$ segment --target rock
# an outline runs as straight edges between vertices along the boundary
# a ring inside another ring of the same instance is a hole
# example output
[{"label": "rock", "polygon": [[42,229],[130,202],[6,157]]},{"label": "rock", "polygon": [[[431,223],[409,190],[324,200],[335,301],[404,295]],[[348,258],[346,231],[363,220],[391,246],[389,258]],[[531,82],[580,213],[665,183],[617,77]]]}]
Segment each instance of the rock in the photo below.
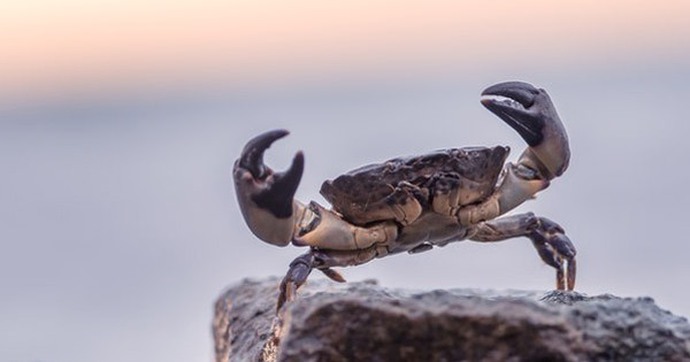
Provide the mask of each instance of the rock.
[{"label": "rock", "polygon": [[418,291],[383,288],[372,281],[339,284],[326,280],[311,280],[301,289],[297,300],[286,305],[278,316],[275,312],[279,279],[245,280],[226,291],[216,303],[213,327],[217,361],[530,361],[690,361],[690,326],[687,320],[659,308],[651,298],[622,298],[610,295],[588,296],[573,292],[552,291],[547,293],[518,291],[499,292],[463,289]]}]

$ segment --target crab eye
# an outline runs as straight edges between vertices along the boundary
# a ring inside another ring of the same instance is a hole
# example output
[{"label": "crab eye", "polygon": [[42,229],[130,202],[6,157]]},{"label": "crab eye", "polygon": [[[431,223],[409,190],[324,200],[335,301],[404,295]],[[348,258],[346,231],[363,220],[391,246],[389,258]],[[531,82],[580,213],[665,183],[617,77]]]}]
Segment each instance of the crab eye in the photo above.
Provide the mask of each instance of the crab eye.
[{"label": "crab eye", "polygon": [[300,221],[299,225],[298,238],[310,232],[316,228],[319,224],[321,220],[321,216],[320,211],[317,205],[312,201],[305,210],[304,214]]}]

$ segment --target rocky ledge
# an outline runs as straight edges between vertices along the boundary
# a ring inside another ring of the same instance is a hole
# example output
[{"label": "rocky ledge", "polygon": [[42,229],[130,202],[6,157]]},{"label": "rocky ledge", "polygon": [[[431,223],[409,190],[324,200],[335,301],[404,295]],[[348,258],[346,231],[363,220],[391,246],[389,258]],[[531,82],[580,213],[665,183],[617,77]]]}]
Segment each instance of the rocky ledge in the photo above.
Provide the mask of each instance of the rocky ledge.
[{"label": "rocky ledge", "polygon": [[610,295],[589,296],[572,292],[536,292],[510,291],[500,292],[462,289],[419,291],[383,288],[374,281],[339,284],[326,280],[310,280],[301,290],[297,300],[289,304],[276,316],[275,308],[279,279],[245,280],[227,290],[216,302],[213,329],[217,362],[234,361],[690,361],[690,326],[686,319],[659,308],[651,298],[622,298]]}]

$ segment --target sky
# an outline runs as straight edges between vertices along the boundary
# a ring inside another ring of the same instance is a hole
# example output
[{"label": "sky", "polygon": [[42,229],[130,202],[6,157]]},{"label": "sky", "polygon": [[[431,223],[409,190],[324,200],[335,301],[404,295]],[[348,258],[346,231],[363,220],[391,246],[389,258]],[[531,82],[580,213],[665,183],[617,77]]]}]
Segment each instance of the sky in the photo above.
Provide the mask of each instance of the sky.
[{"label": "sky", "polygon": [[598,65],[604,62],[629,62],[631,58],[652,59],[681,57],[687,49],[687,25],[683,16],[690,8],[685,1],[661,1],[652,5],[647,1],[560,1],[557,7],[547,0],[507,1],[389,1],[385,0],[340,2],[310,0],[148,1],[133,2],[61,0],[29,0],[4,3],[0,17],[0,53],[4,55],[0,68],[0,83],[11,96],[56,95],[68,93],[163,89],[174,86],[215,83],[255,87],[280,83],[299,84],[331,78],[355,77],[361,79],[442,76],[460,70],[485,69],[510,63],[517,67],[537,63],[543,66]]},{"label": "sky", "polygon": [[[606,293],[631,297],[651,296],[665,309],[690,317],[690,292],[684,287],[690,274],[686,186],[689,182],[686,105],[690,92],[690,34],[686,17],[690,10],[686,1],[504,1],[179,1],[26,1],[0,4],[0,220],[0,342],[0,361],[209,361],[212,357],[210,326],[213,301],[223,289],[247,277],[283,276],[290,261],[304,250],[272,247],[257,240],[242,222],[229,173],[245,142],[262,131],[287,127],[292,135],[274,145],[265,156],[270,166],[285,168],[296,150],[304,150],[307,167],[296,197],[326,203],[318,193],[321,182],[361,165],[448,147],[501,144],[511,146],[513,161],[525,145],[516,133],[478,104],[480,91],[498,81],[520,79],[548,89],[569,132],[572,154],[570,170],[517,212],[532,211],[560,222],[578,249],[578,291],[592,295]],[[493,244],[459,243],[415,256],[395,256],[341,271],[348,280],[378,278],[383,286],[417,288],[552,289],[554,272],[542,263],[526,238]]]}]

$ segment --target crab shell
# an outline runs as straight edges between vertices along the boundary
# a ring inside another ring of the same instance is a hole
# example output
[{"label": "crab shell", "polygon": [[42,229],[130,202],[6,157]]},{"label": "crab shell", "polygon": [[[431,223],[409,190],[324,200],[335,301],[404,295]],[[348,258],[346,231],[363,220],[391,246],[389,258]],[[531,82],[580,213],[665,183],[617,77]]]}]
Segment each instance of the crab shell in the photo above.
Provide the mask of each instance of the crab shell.
[{"label": "crab shell", "polygon": [[433,200],[451,192],[457,195],[460,207],[478,202],[492,195],[510,148],[500,146],[491,148],[479,147],[449,149],[414,157],[393,159],[380,164],[373,164],[359,168],[322,184],[320,192],[333,207],[340,214],[348,221],[361,226],[373,222],[391,219],[391,208],[397,206],[402,208],[416,201],[421,208],[417,213],[433,210]]},{"label": "crab shell", "polygon": [[388,253],[395,253],[414,249],[420,239],[425,239],[436,245],[443,245],[452,240],[458,240],[467,236],[468,229],[452,216],[453,211],[441,212],[452,208],[457,209],[482,202],[493,194],[505,161],[509,153],[509,147],[474,147],[447,149],[420,156],[393,159],[382,163],[365,166],[323,183],[320,192],[339,214],[348,222],[361,227],[384,221],[394,221],[400,223],[397,240],[388,244]]}]

